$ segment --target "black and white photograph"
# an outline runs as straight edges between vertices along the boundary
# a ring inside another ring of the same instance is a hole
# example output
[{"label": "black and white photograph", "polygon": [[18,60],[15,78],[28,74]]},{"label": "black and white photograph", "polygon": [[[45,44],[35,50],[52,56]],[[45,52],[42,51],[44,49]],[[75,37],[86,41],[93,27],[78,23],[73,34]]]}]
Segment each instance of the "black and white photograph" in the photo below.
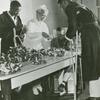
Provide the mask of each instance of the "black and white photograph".
[{"label": "black and white photograph", "polygon": [[100,100],[100,41],[100,0],[0,0],[0,100]]}]

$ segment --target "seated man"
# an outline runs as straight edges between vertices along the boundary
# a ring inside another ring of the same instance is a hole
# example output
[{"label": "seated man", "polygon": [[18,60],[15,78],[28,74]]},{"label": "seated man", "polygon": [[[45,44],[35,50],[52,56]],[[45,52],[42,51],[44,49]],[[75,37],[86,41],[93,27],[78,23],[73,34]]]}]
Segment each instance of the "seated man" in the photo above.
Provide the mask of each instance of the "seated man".
[{"label": "seated man", "polygon": [[61,26],[60,28],[59,26],[56,30],[56,35],[51,41],[51,47],[54,48],[62,48],[67,50],[71,49],[69,47],[69,40],[68,42],[65,38],[65,35],[63,34]]},{"label": "seated man", "polygon": [[[71,41],[69,41],[65,39],[65,35],[66,31],[64,33],[63,28],[59,27],[56,29],[56,34],[57,32],[55,39],[54,37],[51,41],[51,47],[53,48],[57,48],[58,49],[62,48],[66,50],[70,50],[75,48],[72,48],[72,46],[70,42]],[[70,65],[67,69],[61,70],[58,78],[58,82],[59,84],[58,89],[60,93],[61,96],[65,94],[67,91],[68,93],[67,87],[68,87],[67,83],[69,83],[67,82],[71,80],[69,79],[73,79],[72,74],[72,68]],[[69,91],[71,92],[74,90]]]}]

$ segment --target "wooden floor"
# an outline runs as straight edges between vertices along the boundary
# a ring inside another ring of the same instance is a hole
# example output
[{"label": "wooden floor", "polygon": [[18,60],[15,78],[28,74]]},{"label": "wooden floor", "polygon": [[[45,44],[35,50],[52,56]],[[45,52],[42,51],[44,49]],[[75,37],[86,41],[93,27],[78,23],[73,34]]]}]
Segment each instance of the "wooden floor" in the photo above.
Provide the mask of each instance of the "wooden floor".
[{"label": "wooden floor", "polygon": [[[25,95],[23,96],[19,94],[18,94],[12,97],[14,98],[11,100],[74,100],[74,98],[73,94],[69,94],[71,95],[67,94],[63,96],[60,96],[56,94],[51,94],[44,96],[43,95],[37,96],[32,96],[32,93],[28,93],[26,98]],[[86,100],[86,99],[88,96],[88,94],[86,90],[82,93],[81,93],[77,96],[77,100]],[[0,98],[0,100],[1,100],[1,99]]]},{"label": "wooden floor", "polygon": [[[55,94],[50,92],[49,94],[49,91],[47,95],[47,93],[45,94],[41,94],[38,96],[34,96],[32,92],[33,91],[29,91],[32,89],[27,89],[29,90],[22,90],[24,91],[20,93],[16,93],[15,90],[12,94],[12,100],[74,100],[74,98],[73,94],[70,94],[66,93],[65,95],[61,96],[58,95],[60,94]],[[83,91],[83,92],[78,93],[77,96],[77,100],[86,100],[87,97],[88,99],[89,94],[88,90],[88,86],[86,86],[84,90]],[[1,97],[0,100],[3,100]]]}]

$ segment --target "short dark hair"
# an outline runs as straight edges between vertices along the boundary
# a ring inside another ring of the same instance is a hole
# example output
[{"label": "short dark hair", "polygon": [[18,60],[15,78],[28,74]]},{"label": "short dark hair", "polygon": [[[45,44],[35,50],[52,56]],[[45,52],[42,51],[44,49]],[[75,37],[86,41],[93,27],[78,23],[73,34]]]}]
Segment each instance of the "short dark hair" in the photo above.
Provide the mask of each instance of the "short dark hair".
[{"label": "short dark hair", "polygon": [[[59,5],[61,3],[65,0],[58,0],[59,1],[57,1]],[[65,1],[71,2],[71,0],[67,0]]]},{"label": "short dark hair", "polygon": [[59,1],[57,1],[59,5],[63,0],[58,0]]},{"label": "short dark hair", "polygon": [[21,7],[21,5],[17,0],[12,0],[14,1],[11,1],[10,5],[11,9],[13,7]]}]

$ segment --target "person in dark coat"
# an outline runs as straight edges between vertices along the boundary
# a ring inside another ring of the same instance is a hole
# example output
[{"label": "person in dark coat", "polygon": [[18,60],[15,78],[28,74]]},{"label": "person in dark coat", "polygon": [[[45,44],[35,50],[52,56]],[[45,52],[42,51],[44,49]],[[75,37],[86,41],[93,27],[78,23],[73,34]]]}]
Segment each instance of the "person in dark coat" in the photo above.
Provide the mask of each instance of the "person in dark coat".
[{"label": "person in dark coat", "polygon": [[17,1],[12,1],[10,5],[10,10],[8,11],[3,12],[0,16],[0,38],[2,39],[1,42],[1,52],[3,53],[7,53],[10,47],[14,47],[18,45],[19,44],[20,44],[22,37],[23,32],[22,31],[23,25],[21,20],[19,16],[19,12],[21,8],[21,4]]},{"label": "person in dark coat", "polygon": [[71,49],[69,47],[69,40],[68,42],[65,38],[65,35],[63,34],[67,33],[65,31],[62,35],[62,28],[60,27],[59,26],[56,30],[57,34],[56,32],[57,36],[51,40],[51,48],[58,48],[58,49],[62,48],[67,50]]},{"label": "person in dark coat", "polygon": [[97,18],[90,9],[89,9],[85,6],[72,1],[73,0],[58,0],[58,4],[60,4],[60,7],[64,9],[63,10],[67,16],[68,18],[68,30],[67,30],[65,38],[69,40],[70,41],[72,41],[72,38],[75,37],[77,30],[79,34],[80,33],[81,33],[81,37],[82,51],[82,64],[83,76],[83,80],[89,82],[89,86],[90,88],[89,93],[90,91],[90,97],[92,97],[87,99],[89,100],[93,99],[95,97],[97,98],[100,97],[100,95],[96,94],[97,89],[99,88],[97,86],[94,91],[96,92],[94,93],[93,92],[93,86],[97,85],[96,84],[94,85],[91,83],[96,83],[100,76],[100,60],[99,62],[100,58],[100,27],[99,22]]}]

